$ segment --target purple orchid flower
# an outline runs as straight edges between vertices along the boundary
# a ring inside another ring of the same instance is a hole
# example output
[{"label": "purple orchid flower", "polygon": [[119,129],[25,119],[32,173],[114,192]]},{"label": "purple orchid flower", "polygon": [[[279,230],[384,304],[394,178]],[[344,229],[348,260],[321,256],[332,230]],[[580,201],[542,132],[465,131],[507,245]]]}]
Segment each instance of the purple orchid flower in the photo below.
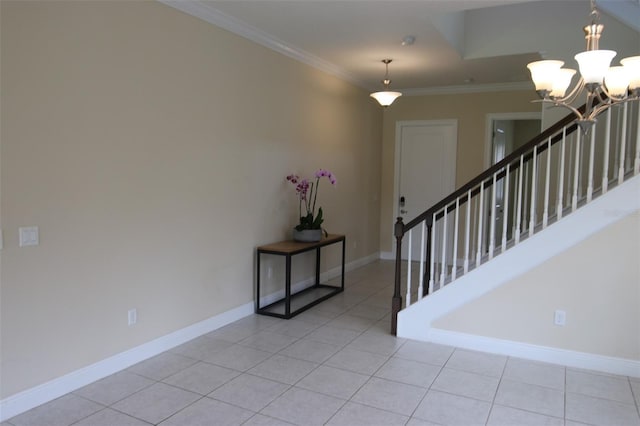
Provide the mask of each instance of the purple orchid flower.
[{"label": "purple orchid flower", "polygon": [[[297,225],[303,229],[318,229],[322,221],[321,214],[316,222],[314,219],[316,215],[316,202],[318,189],[320,178],[327,177],[331,185],[335,185],[337,180],[333,173],[325,169],[320,169],[315,172],[316,183],[311,182],[307,179],[302,179],[297,175],[293,174],[286,176],[286,180],[295,185],[295,189],[299,199],[299,211],[301,223]],[[304,203],[306,214],[302,215],[302,206]],[[319,212],[321,213],[321,207]]]}]

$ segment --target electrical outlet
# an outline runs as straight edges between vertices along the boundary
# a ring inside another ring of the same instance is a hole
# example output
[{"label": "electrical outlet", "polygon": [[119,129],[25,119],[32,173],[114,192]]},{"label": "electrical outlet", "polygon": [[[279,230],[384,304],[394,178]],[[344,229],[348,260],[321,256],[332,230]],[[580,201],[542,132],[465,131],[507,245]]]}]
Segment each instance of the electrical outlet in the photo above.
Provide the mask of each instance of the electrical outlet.
[{"label": "electrical outlet", "polygon": [[566,323],[566,312],[562,310],[556,310],[554,316],[554,324],[560,326],[564,326]]},{"label": "electrical outlet", "polygon": [[128,312],[128,318],[127,316],[129,326],[135,325],[137,322],[137,309],[133,308],[135,309],[130,309]]}]

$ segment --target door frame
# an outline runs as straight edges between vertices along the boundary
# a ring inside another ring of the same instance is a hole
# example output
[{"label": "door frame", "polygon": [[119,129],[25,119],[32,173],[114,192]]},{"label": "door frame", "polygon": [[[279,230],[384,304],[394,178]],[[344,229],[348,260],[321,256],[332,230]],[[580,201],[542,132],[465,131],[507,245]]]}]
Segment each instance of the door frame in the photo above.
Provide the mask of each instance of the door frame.
[{"label": "door frame", "polygon": [[455,190],[456,180],[457,152],[458,134],[458,119],[443,119],[439,120],[405,120],[396,122],[395,135],[394,158],[394,182],[392,204],[393,202],[393,211],[391,227],[392,245],[392,258],[395,259],[396,255],[396,245],[394,231],[396,221],[399,214],[399,207],[398,202],[400,194],[400,166],[401,155],[400,150],[402,130],[404,127],[419,126],[452,126],[454,130],[454,141],[451,147],[449,147],[452,151],[453,164],[450,171]]},{"label": "door frame", "polygon": [[540,120],[542,125],[542,112],[513,112],[511,113],[490,113],[486,115],[485,135],[484,154],[484,170],[488,169],[492,164],[493,138],[493,122],[497,120]]}]

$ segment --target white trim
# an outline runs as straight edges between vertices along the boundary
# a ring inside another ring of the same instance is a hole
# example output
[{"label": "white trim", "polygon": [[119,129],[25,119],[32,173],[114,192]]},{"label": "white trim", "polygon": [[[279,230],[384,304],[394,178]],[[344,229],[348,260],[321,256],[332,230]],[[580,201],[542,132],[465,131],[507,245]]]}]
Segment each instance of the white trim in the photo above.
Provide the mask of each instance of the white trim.
[{"label": "white trim", "polygon": [[393,210],[391,228],[392,244],[391,259],[395,259],[396,251],[396,242],[394,236],[394,231],[396,220],[399,215],[398,208],[398,202],[400,191],[400,176],[401,144],[402,130],[404,127],[419,126],[453,126],[455,131],[452,152],[453,156],[452,163],[452,167],[450,171],[452,180],[452,187],[451,192],[455,191],[456,183],[457,157],[458,133],[458,119],[442,119],[440,120],[405,120],[396,122],[394,153],[394,173],[393,196],[392,202]]},{"label": "white trim", "polygon": [[490,337],[480,336],[433,328],[428,332],[428,341],[435,343],[473,350],[556,364],[572,367],[592,370],[632,377],[640,377],[640,361],[562,349],[519,342],[504,340]]},{"label": "white trim", "polygon": [[[254,313],[256,303],[252,301],[235,308],[120,353],[47,382],[0,400],[0,422],[4,421],[47,402],[94,382],[175,347]],[[380,253],[376,252],[369,255],[345,264],[345,273],[380,259]],[[338,266],[321,274],[321,280],[327,280],[339,276],[342,268]],[[262,298],[265,302],[270,300],[274,301],[284,296],[284,289],[281,294],[271,294]],[[302,288],[314,278],[310,278],[294,285],[296,289]]]},{"label": "white trim", "polygon": [[80,388],[175,347],[188,341],[252,314],[254,310],[254,302],[250,302],[240,306],[138,346],[115,355],[47,382],[0,400],[0,421],[4,421],[26,411]]},{"label": "white trim", "polygon": [[361,80],[339,67],[318,57],[285,42],[263,31],[225,13],[213,7],[212,3],[200,0],[185,1],[181,0],[157,0],[162,3],[231,32],[293,59],[335,76],[362,88],[369,90],[372,88]]},{"label": "white trim", "polygon": [[386,252],[380,252],[380,259],[385,260],[395,260],[395,258],[394,251],[389,252],[385,251]]},{"label": "white trim", "polygon": [[489,168],[493,165],[491,155],[492,151],[493,129],[492,121],[499,120],[541,120],[541,126],[540,130],[542,133],[542,112],[513,112],[511,113],[490,113],[486,115],[485,128],[484,160],[485,169]]}]

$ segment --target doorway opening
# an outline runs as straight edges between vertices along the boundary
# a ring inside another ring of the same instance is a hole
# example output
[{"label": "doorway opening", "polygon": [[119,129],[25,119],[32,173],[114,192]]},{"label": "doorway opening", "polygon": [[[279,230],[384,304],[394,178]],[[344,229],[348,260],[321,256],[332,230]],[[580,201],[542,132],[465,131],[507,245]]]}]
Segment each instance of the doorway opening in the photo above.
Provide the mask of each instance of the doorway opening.
[{"label": "doorway opening", "polygon": [[[540,113],[512,113],[510,114],[490,114],[487,118],[487,134],[485,146],[485,170],[503,159],[515,150],[542,132],[542,118]],[[496,217],[491,219],[492,208],[488,208],[487,221],[495,220],[496,240],[500,241],[503,231],[504,209],[511,213],[515,201],[514,184],[510,185],[508,200],[509,205],[505,205],[505,180],[500,180],[496,185],[495,209]],[[509,240],[513,231],[512,216],[507,214],[507,240]],[[489,235],[486,235],[483,244],[488,245]],[[486,227],[490,223],[485,223]]]}]

